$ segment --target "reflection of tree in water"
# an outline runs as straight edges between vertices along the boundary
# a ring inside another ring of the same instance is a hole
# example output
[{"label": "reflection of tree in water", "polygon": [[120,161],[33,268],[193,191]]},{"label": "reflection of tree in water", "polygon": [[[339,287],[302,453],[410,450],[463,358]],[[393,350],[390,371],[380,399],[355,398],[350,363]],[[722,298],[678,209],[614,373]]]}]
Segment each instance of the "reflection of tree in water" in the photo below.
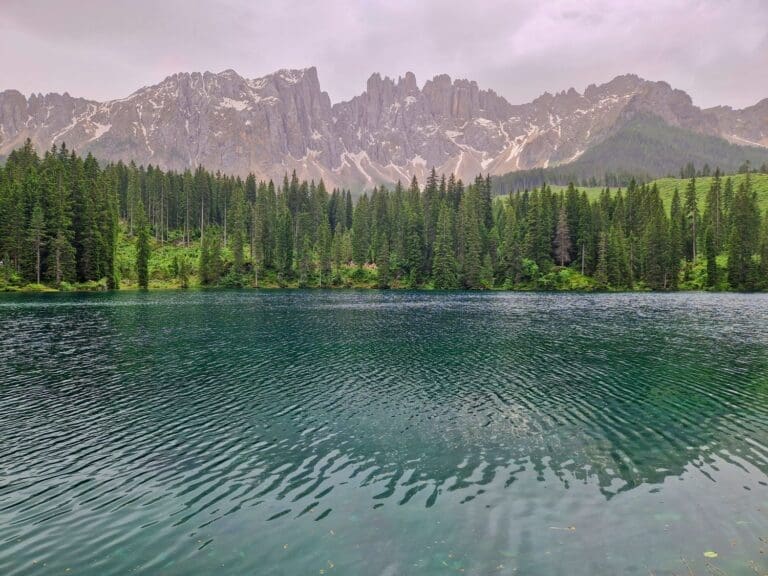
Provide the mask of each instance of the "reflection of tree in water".
[{"label": "reflection of tree in water", "polygon": [[[536,315],[515,317],[513,322],[480,320],[485,341],[462,338],[462,334],[477,332],[472,313],[463,312],[427,313],[418,318],[388,317],[385,329],[348,352],[359,357],[359,378],[363,378],[366,366],[380,361],[398,375],[385,386],[372,377],[360,387],[381,413],[404,421],[400,434],[383,435],[374,411],[360,414],[354,428],[370,430],[366,442],[381,442],[378,449],[390,463],[398,461],[398,455],[408,454],[423,478],[430,479],[438,492],[441,483],[456,489],[489,484],[497,473],[509,474],[508,484],[533,469],[542,480],[547,469],[564,483],[594,479],[607,498],[642,484],[662,483],[668,476],[680,476],[687,467],[711,463],[714,452],[724,459],[735,453],[764,471],[766,464],[758,451],[744,450],[744,434],[754,434],[758,440],[767,433],[763,399],[766,394],[768,362],[760,336],[717,333],[718,323],[703,325],[673,316],[609,318],[594,318],[568,310],[550,312],[546,321]],[[404,328],[418,324],[419,334],[409,334]],[[409,366],[402,358],[419,358]],[[347,326],[358,325],[356,319],[348,318]]]},{"label": "reflection of tree in water", "polygon": [[[370,490],[373,507],[387,502],[437,504],[442,494],[453,493],[466,502],[500,483],[510,488],[519,478],[532,475],[546,481],[595,483],[606,499],[643,484],[656,484],[719,456],[737,455],[762,470],[768,470],[761,447],[745,448],[745,436],[759,443],[766,437],[767,358],[764,335],[716,331],[728,318],[698,323],[676,308],[651,317],[629,307],[595,310],[569,307],[567,298],[524,307],[471,295],[451,305],[422,296],[365,295],[358,304],[348,295],[268,295],[255,298],[234,292],[212,307],[200,293],[181,297],[180,305],[97,308],[80,311],[80,330],[70,324],[69,341],[45,332],[55,346],[73,345],[80,353],[56,356],[56,374],[69,374],[67,381],[50,378],[52,365],[26,377],[33,383],[60,384],[70,404],[57,406],[58,415],[77,414],[78,393],[89,414],[110,416],[73,422],[66,433],[90,439],[89,449],[107,452],[95,473],[128,491],[133,486],[155,486],[179,499],[183,508],[173,520],[185,523],[203,511],[215,511],[214,518],[270,501],[276,518],[287,512],[319,518],[329,514],[328,497],[344,483]],[[60,453],[51,451],[49,465],[64,461],[80,447],[73,443]],[[27,365],[17,353],[5,370]],[[51,346],[29,354],[43,362]],[[59,432],[55,421],[44,432]]]}]

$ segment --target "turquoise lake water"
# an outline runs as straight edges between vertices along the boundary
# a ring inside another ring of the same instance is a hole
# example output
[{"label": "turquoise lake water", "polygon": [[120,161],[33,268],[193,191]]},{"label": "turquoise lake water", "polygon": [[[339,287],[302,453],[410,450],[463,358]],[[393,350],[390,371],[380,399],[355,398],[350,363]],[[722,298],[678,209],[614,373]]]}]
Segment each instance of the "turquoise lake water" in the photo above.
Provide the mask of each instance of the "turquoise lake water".
[{"label": "turquoise lake water", "polygon": [[765,574],[768,563],[768,295],[700,294],[614,294],[604,295],[342,291],[193,291],[57,295],[0,295],[0,574],[169,575],[431,574],[614,575]]}]

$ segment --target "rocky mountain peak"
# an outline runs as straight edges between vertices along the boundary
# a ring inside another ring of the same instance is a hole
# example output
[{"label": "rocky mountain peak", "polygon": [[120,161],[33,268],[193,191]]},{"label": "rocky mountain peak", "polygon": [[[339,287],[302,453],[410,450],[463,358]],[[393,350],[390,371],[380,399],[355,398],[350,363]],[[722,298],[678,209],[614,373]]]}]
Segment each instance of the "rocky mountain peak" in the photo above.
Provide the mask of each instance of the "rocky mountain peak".
[{"label": "rocky mountain peak", "polygon": [[366,90],[349,100],[332,104],[327,93],[322,91],[316,68],[283,69],[259,78],[245,78],[235,71],[176,73],[120,99],[100,103],[64,94],[32,95],[28,98],[13,89],[0,93],[0,156],[30,139],[40,150],[65,141],[69,147],[108,161],[124,160],[182,170],[202,164],[213,170],[242,175],[252,172],[259,178],[280,179],[286,171],[296,170],[301,178],[324,178],[328,184],[358,188],[424,176],[433,167],[470,181],[479,172],[494,174],[571,162],[637,116],[653,114],[668,124],[701,133],[717,135],[741,144],[768,146],[768,99],[742,111],[724,107],[702,110],[695,106],[688,95],[664,82],[650,82],[632,74],[621,75],[602,85],[590,84],[582,94],[573,88],[540,96],[530,103],[513,105],[492,90],[482,89],[474,81],[437,74],[420,87],[412,71],[394,79],[374,72],[366,82]]}]

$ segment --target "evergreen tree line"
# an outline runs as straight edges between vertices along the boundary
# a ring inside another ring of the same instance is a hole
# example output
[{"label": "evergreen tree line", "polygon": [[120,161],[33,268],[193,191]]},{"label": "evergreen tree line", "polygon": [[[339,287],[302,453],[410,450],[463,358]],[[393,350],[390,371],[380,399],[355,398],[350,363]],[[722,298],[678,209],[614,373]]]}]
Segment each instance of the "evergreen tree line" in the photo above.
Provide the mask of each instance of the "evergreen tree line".
[{"label": "evergreen tree line", "polygon": [[[587,176],[568,164],[546,169],[542,168],[523,170],[507,174],[494,181],[494,194],[507,194],[514,191],[518,192],[539,187],[546,183],[557,185],[567,185],[574,182],[577,186],[592,188],[603,187],[615,188],[626,187],[632,182],[653,181],[654,177],[649,174],[626,170],[616,172],[606,171],[598,177],[593,174]],[[709,177],[714,176],[715,171],[708,163],[704,163],[701,167],[697,167],[694,162],[688,162],[675,174],[666,174],[670,178],[689,179],[693,177]],[[743,174],[754,171],[764,174],[768,174],[768,162],[763,162],[754,168],[748,159],[733,169],[736,173]]]},{"label": "evergreen tree line", "polygon": [[14,274],[29,282],[60,285],[64,282],[82,282],[105,279],[110,288],[119,287],[119,275],[115,265],[119,227],[118,173],[115,169],[103,170],[91,155],[84,159],[62,147],[53,148],[40,158],[28,140],[23,147],[12,152],[0,170],[0,272],[6,279]]},{"label": "evergreen tree line", "polygon": [[198,258],[176,261],[175,273],[183,286],[196,268],[201,285],[258,285],[267,274],[282,283],[306,286],[339,286],[345,276],[374,276],[378,286],[433,287],[438,289],[527,288],[577,288],[673,290],[697,269],[706,269],[705,284],[716,289],[752,290],[768,288],[768,216],[762,216],[748,176],[734,189],[733,181],[716,171],[706,200],[699,206],[694,175],[681,194],[677,190],[666,208],[655,185],[629,183],[625,190],[603,191],[595,201],[572,185],[557,194],[547,185],[493,199],[491,178],[479,176],[470,184],[432,172],[422,188],[414,177],[408,186],[378,187],[353,202],[350,191],[326,189],[324,183],[299,181],[295,173],[278,184],[214,174],[202,168],[181,173],[118,163],[100,168],[94,157],[81,158],[63,146],[50,149],[41,159],[29,143],[10,154],[0,173],[0,257],[4,274],[16,274],[28,282],[49,283],[103,281],[111,288],[119,287],[118,244],[122,235],[136,246],[134,264],[139,285],[147,287],[152,248],[165,243],[199,247]]}]

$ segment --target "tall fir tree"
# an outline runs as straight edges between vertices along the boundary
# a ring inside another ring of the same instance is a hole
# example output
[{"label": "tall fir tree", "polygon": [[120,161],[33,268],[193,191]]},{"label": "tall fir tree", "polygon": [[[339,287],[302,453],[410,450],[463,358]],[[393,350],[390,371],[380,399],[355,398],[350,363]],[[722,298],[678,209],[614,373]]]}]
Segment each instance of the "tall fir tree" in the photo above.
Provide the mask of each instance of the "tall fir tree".
[{"label": "tall fir tree", "polygon": [[566,210],[564,204],[559,211],[558,221],[555,234],[554,245],[554,252],[556,260],[561,267],[565,266],[570,262],[571,254],[571,237]]},{"label": "tall fir tree", "polygon": [[432,271],[433,282],[436,289],[453,289],[458,288],[458,283],[457,265],[454,250],[453,224],[451,211],[446,203],[442,203],[439,209],[439,215],[437,223]]},{"label": "tall fir tree", "polygon": [[151,252],[149,224],[146,219],[141,201],[136,205],[139,212],[137,221],[136,254],[136,262],[137,280],[138,286],[142,289],[147,289],[149,285],[149,263]]},{"label": "tall fir tree", "polygon": [[685,198],[685,213],[686,223],[685,234],[686,258],[690,261],[695,262],[697,258],[697,254],[699,214],[696,184],[696,179],[694,175],[689,181],[686,187]]}]

